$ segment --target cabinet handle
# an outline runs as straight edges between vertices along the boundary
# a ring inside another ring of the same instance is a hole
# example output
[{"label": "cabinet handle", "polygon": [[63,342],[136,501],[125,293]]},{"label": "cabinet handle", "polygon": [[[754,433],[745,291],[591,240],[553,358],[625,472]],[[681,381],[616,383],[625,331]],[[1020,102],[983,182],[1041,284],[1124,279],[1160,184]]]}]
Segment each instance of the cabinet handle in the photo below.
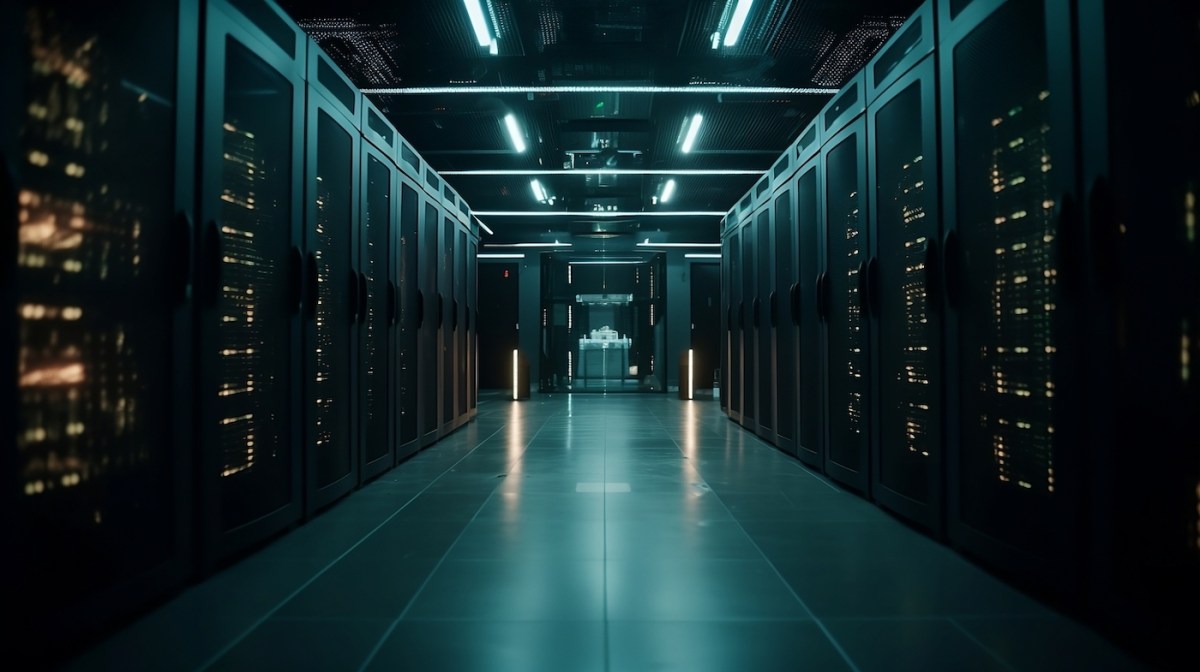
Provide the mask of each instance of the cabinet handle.
[{"label": "cabinet handle", "polygon": [[15,179],[10,172],[6,156],[0,152],[0,214],[0,291],[13,284],[16,274],[16,261],[18,246],[18,200]]},{"label": "cabinet handle", "polygon": [[305,303],[307,317],[311,319],[315,318],[318,295],[318,266],[315,253],[310,251],[307,255],[305,274],[305,278],[306,292]]},{"label": "cabinet handle", "polygon": [[398,311],[396,286],[393,281],[389,280],[387,287],[387,299],[388,307],[387,320],[389,325],[392,326],[396,325]]},{"label": "cabinet handle", "polygon": [[797,282],[792,284],[789,290],[789,302],[791,314],[791,318],[794,325],[800,325],[800,284]]},{"label": "cabinet handle", "polygon": [[211,306],[216,304],[220,293],[222,256],[222,243],[220,230],[215,220],[208,222],[205,231],[205,235],[203,243],[205,252],[204,276],[202,301],[204,305]]},{"label": "cabinet handle", "polygon": [[942,284],[949,307],[953,310],[958,310],[960,304],[961,292],[962,259],[958,234],[954,229],[945,234],[942,244]]},{"label": "cabinet handle", "polygon": [[359,295],[359,323],[366,323],[369,306],[369,301],[368,280],[365,273],[358,273]]},{"label": "cabinet handle", "polygon": [[186,303],[188,286],[192,265],[192,219],[185,211],[179,211],[173,219],[170,230],[171,264],[173,274],[172,281],[172,300],[177,306]]},{"label": "cabinet handle", "polygon": [[422,328],[425,318],[425,306],[424,295],[422,291],[418,290],[415,297],[416,309],[416,321],[415,328],[418,329]]},{"label": "cabinet handle", "polygon": [[925,245],[924,256],[924,265],[926,292],[926,305],[931,312],[941,312],[944,287],[942,281],[942,273],[941,262],[937,252],[937,244],[934,238],[928,238]]},{"label": "cabinet handle", "polygon": [[288,310],[290,314],[296,314],[301,310],[304,290],[304,269],[303,256],[298,246],[292,246],[289,253],[289,267],[288,271],[289,283]]}]

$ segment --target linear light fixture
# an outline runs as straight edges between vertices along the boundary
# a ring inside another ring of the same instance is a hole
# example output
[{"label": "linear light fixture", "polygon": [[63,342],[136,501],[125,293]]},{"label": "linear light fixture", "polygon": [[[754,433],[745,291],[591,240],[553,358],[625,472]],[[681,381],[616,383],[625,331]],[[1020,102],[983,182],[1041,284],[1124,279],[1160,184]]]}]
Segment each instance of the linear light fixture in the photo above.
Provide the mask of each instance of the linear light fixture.
[{"label": "linear light fixture", "polygon": [[518,350],[514,349],[512,353],[512,378],[513,382],[512,387],[512,400],[518,400]]},{"label": "linear light fixture", "polygon": [[724,38],[723,44],[728,47],[735,46],[744,27],[753,0],[737,0],[737,4],[735,8],[727,31]]},{"label": "linear light fixture", "polygon": [[685,242],[670,242],[652,243],[648,238],[642,242],[637,243],[636,246],[641,247],[668,248],[719,248],[721,243]]},{"label": "linear light fixture", "polygon": [[676,187],[676,181],[673,179],[669,179],[663,188],[659,201],[661,203],[668,203],[674,194]]},{"label": "linear light fixture", "polygon": [[703,259],[719,259],[723,256],[721,254],[707,253],[686,253],[684,258]]},{"label": "linear light fixture", "polygon": [[526,255],[523,253],[480,253],[476,255],[477,259],[524,259]]},{"label": "linear light fixture", "polygon": [[688,354],[688,400],[692,400],[694,393],[694,362],[693,349],[689,349]]},{"label": "linear light fixture", "polygon": [[546,193],[539,180],[533,179],[530,184],[536,200],[541,203],[547,202],[548,198]]},{"label": "linear light fixture", "polygon": [[634,211],[630,212],[620,211],[475,211],[474,214],[483,217],[582,217],[609,218],[632,217],[677,217],[681,216],[700,217],[714,216],[719,217],[727,215],[727,211]]},{"label": "linear light fixture", "polygon": [[523,137],[523,134],[518,126],[515,116],[509,112],[504,118],[504,122],[510,137],[511,141],[516,152],[521,153],[525,151],[526,147]]},{"label": "linear light fixture", "polygon": [[488,227],[477,217],[472,213],[472,216],[482,229],[490,235],[495,235],[493,231]]},{"label": "linear light fixture", "polygon": [[571,265],[631,265],[648,263],[644,261],[620,260],[586,260],[582,261],[575,261],[567,262]]},{"label": "linear light fixture", "polygon": [[556,240],[552,243],[544,242],[532,242],[510,243],[487,243],[484,247],[495,248],[528,248],[551,247],[571,247],[573,243],[563,243]]},{"label": "linear light fixture", "polygon": [[385,95],[441,95],[464,94],[519,94],[612,93],[670,94],[710,94],[733,95],[741,94],[764,95],[833,95],[840,89],[820,87],[772,87],[696,85],[692,86],[476,86],[432,87],[379,87],[362,89],[362,93]]},{"label": "linear light fixture", "polygon": [[531,176],[554,175],[624,175],[637,176],[660,175],[693,176],[725,176],[748,175],[761,176],[766,171],[756,170],[701,169],[683,169],[677,170],[657,169],[500,169],[479,169],[475,170],[439,170],[438,175],[475,176]]},{"label": "linear light fixture", "polygon": [[486,47],[490,47],[493,41],[483,10],[480,0],[463,0],[479,46]]},{"label": "linear light fixture", "polygon": [[697,113],[692,116],[691,121],[686,133],[681,149],[683,153],[690,153],[694,145],[703,118],[701,114]]}]

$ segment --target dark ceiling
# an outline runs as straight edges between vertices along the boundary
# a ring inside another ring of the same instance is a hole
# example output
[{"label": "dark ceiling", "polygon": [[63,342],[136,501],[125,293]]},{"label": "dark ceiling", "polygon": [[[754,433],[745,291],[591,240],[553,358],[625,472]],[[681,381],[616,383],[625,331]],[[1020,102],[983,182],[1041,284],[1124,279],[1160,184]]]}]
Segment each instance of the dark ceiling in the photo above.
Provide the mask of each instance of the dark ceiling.
[{"label": "dark ceiling", "polygon": [[[727,211],[791,143],[840,86],[864,65],[919,4],[917,0],[754,0],[736,45],[713,48],[715,31],[725,35],[738,0],[479,0],[498,53],[479,45],[464,0],[280,0],[283,7],[311,34],[436,170],[440,171],[476,212],[591,212],[598,209],[627,213]],[[629,250],[637,241],[718,241],[719,215],[586,217],[480,214],[480,218],[495,234],[488,242],[575,241],[575,249]],[[698,113],[704,116],[691,153],[680,151],[687,119]],[[529,147],[516,153],[503,120],[512,113]],[[695,93],[697,86],[809,90],[794,91]],[[597,92],[596,87],[681,87],[684,92]],[[530,182],[536,177],[554,197],[553,203],[537,203]],[[453,171],[544,170],[545,174],[473,175]],[[678,185],[669,203],[655,203],[668,178]],[[452,88],[451,92],[380,93],[377,89]],[[587,92],[529,91],[546,87],[589,87]],[[583,173],[587,167],[636,171],[622,174]],[[741,171],[736,173],[688,175],[680,170]],[[477,91],[480,87],[516,87],[515,92]]]}]

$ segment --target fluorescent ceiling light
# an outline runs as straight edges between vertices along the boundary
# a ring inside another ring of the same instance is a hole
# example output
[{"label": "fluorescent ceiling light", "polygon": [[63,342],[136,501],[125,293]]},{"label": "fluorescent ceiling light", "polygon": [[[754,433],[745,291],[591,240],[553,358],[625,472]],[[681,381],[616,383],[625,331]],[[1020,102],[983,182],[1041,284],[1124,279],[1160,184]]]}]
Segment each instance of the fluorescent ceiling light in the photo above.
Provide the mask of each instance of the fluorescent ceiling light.
[{"label": "fluorescent ceiling light", "polygon": [[523,253],[477,253],[477,259],[524,259],[526,255]]},{"label": "fluorescent ceiling light", "polygon": [[548,200],[547,195],[539,180],[533,179],[530,184],[535,198],[538,202],[544,203]]},{"label": "fluorescent ceiling light", "polygon": [[660,198],[660,203],[665,203],[669,202],[676,188],[676,183],[674,179],[669,179],[666,183],[662,191]]},{"label": "fluorescent ceiling light", "polygon": [[492,44],[492,37],[479,0],[464,0],[467,11],[479,45],[479,46],[488,47]]},{"label": "fluorescent ceiling light", "polygon": [[652,175],[725,176],[748,175],[761,176],[765,172],[760,170],[698,169],[682,169],[678,170],[658,169],[498,169],[478,169],[476,170],[439,170],[438,175],[489,176],[527,176],[550,175],[628,175],[641,176]]},{"label": "fluorescent ceiling light", "polygon": [[670,242],[652,243],[648,238],[643,242],[635,244],[640,247],[673,248],[699,248],[720,247],[721,243],[682,242]]},{"label": "fluorescent ceiling light", "polygon": [[724,39],[724,45],[728,47],[733,46],[736,44],[744,27],[753,0],[737,0],[737,5],[733,13],[730,24]]},{"label": "fluorescent ceiling light", "polygon": [[498,55],[498,41],[496,38],[492,38],[489,47],[489,55]]},{"label": "fluorescent ceiling light", "polygon": [[615,211],[474,211],[475,215],[482,217],[486,216],[493,217],[580,217],[609,218],[632,217],[678,217],[682,216],[701,217],[714,216],[719,217],[727,215],[727,211],[633,211],[629,212]]},{"label": "fluorescent ceiling light", "polygon": [[584,261],[575,261],[567,262],[571,265],[625,265],[642,264],[648,262],[639,260],[638,261],[620,260],[607,261],[603,260],[588,260]]},{"label": "fluorescent ceiling light", "polygon": [[473,215],[472,215],[475,220],[483,230],[487,232],[490,235],[494,235],[494,232],[488,227],[483,222]]},{"label": "fluorescent ceiling light", "polygon": [[526,147],[522,134],[518,126],[514,115],[510,113],[504,117],[504,122],[515,150],[516,152],[521,153],[525,151]]},{"label": "fluorescent ceiling light", "polygon": [[684,258],[711,259],[720,259],[722,255],[721,254],[705,253],[686,253]]},{"label": "fluorescent ceiling light", "polygon": [[512,247],[517,248],[555,247],[571,247],[573,243],[562,243],[556,240],[552,243],[540,242],[506,243],[489,243],[485,244],[486,247],[493,248],[499,247],[504,248]]},{"label": "fluorescent ceiling light", "polygon": [[693,147],[703,118],[701,114],[697,113],[693,115],[681,148],[683,153],[690,153]]},{"label": "fluorescent ceiling light", "polygon": [[719,31],[714,31],[711,36],[711,47],[714,51],[719,48],[721,41],[721,35]]},{"label": "fluorescent ceiling light", "polygon": [[743,94],[766,95],[831,95],[839,92],[838,88],[810,87],[771,87],[703,85],[687,86],[651,86],[618,85],[614,86],[466,86],[444,87],[382,87],[361,89],[363,93],[386,95],[439,95],[462,94],[507,94],[598,93],[686,94],[717,94],[730,95]]}]

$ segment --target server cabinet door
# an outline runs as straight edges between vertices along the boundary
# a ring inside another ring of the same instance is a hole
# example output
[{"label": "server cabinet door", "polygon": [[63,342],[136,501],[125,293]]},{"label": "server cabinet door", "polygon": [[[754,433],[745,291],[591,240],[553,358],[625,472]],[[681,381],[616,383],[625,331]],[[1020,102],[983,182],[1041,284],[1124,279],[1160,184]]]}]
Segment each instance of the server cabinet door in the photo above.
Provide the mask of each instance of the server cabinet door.
[{"label": "server cabinet door", "polygon": [[775,333],[773,317],[770,305],[774,294],[774,268],[772,212],[768,203],[755,216],[755,226],[756,248],[760,254],[755,260],[757,298],[755,305],[756,357],[755,363],[758,405],[755,428],[757,434],[770,443],[775,443],[775,396],[774,392],[776,364],[775,359]]},{"label": "server cabinet door", "polygon": [[359,458],[353,438],[354,426],[353,390],[357,387],[358,337],[357,321],[362,309],[360,277],[354,263],[356,217],[358,209],[357,179],[359,136],[349,120],[315,91],[309,90],[305,238],[310,277],[305,334],[304,387],[306,443],[306,515],[311,515],[356,486]]},{"label": "server cabinet door", "polygon": [[1072,556],[1079,545],[1080,418],[1078,414],[1079,340],[1072,330],[1082,319],[1078,289],[1083,253],[1073,190],[1075,157],[1073,111],[1067,1],[991,2],[977,0],[965,4],[943,36],[941,66],[945,204],[951,310],[947,322],[947,343],[956,348],[947,357],[958,369],[947,395],[947,416],[955,420],[948,435],[948,521],[951,540],[1009,573],[1044,582],[1051,590],[1070,590],[1079,579]]},{"label": "server cabinet door", "polygon": [[[193,171],[197,4],[125,1],[105,6],[53,1],[16,4],[0,11],[6,42],[0,65],[4,77],[0,134],[0,335],[0,400],[4,405],[0,444],[5,489],[3,531],[7,553],[3,611],[10,616],[9,653],[50,666],[68,645],[141,607],[182,582],[189,565],[190,426],[188,263]],[[154,152],[128,152],[127,147],[154,147]],[[123,19],[137,13],[137,25]]]},{"label": "server cabinet door", "polygon": [[825,469],[830,476],[864,493],[868,491],[870,417],[869,412],[869,320],[866,310],[866,270],[867,266],[865,124],[861,118],[828,141],[822,151],[825,174],[825,218],[827,237],[827,293],[828,348],[827,361],[828,391],[828,447]]},{"label": "server cabinet door", "polygon": [[468,391],[467,386],[468,369],[467,362],[467,353],[468,349],[466,312],[467,306],[467,274],[466,267],[468,251],[467,241],[468,237],[465,229],[459,228],[457,232],[457,240],[454,257],[454,286],[453,325],[455,348],[454,362],[456,386],[455,422],[460,424],[466,420],[468,411],[467,402]]},{"label": "server cabinet door", "polygon": [[872,255],[867,278],[869,303],[876,320],[871,349],[876,354],[872,379],[877,394],[876,425],[873,442],[873,496],[883,505],[938,534],[941,527],[942,441],[941,376],[941,296],[938,271],[939,215],[934,60],[928,58],[890,87],[868,109],[870,148],[871,241]]},{"label": "server cabinet door", "polygon": [[730,354],[731,304],[729,270],[731,264],[729,239],[728,235],[723,235],[722,239],[720,272],[721,292],[719,368],[718,393],[720,407],[728,414],[729,410],[729,387],[728,382],[730,367]]},{"label": "server cabinet door", "polygon": [[265,3],[251,20],[220,2],[208,3],[205,58],[199,258],[195,291],[197,304],[197,439],[200,453],[203,560],[208,567],[296,521],[301,514],[300,401],[299,393],[301,261],[304,103],[302,35]]},{"label": "server cabinet door", "polygon": [[797,288],[793,297],[797,325],[796,352],[796,374],[798,382],[797,455],[799,459],[812,466],[823,469],[825,461],[825,426],[823,404],[823,375],[824,363],[823,350],[824,328],[822,309],[824,305],[820,291],[824,284],[821,268],[824,223],[821,214],[821,182],[820,157],[816,156],[800,170],[795,182],[798,278]]},{"label": "server cabinet door", "polygon": [[468,418],[474,417],[477,411],[478,395],[478,252],[478,241],[473,235],[469,240],[466,264],[467,287],[466,326],[467,344],[466,361],[468,369],[467,380],[467,388]]},{"label": "server cabinet door", "polygon": [[416,392],[419,404],[421,446],[429,445],[437,440],[440,426],[441,384],[441,370],[440,311],[438,289],[440,216],[437,206],[425,197],[418,241],[419,276],[418,311],[420,315],[419,327],[420,331],[418,355],[419,384]]},{"label": "server cabinet door", "polygon": [[748,217],[747,221],[741,228],[740,240],[742,256],[741,270],[742,310],[741,322],[742,340],[742,405],[741,424],[752,431],[756,428],[756,416],[758,409],[757,395],[758,365],[758,299],[756,243],[756,223],[752,217]]},{"label": "server cabinet door", "polygon": [[398,313],[396,306],[396,285],[390,276],[392,231],[393,191],[396,169],[380,154],[368,148],[363,154],[361,217],[359,221],[359,261],[363,282],[365,311],[360,315],[358,347],[359,354],[358,421],[360,428],[360,478],[365,480],[393,466],[395,441],[392,435],[392,357]]},{"label": "server cabinet door", "polygon": [[729,314],[730,324],[730,357],[726,379],[729,391],[728,412],[730,419],[740,424],[742,420],[743,399],[742,390],[743,351],[745,346],[744,331],[744,306],[742,298],[742,266],[741,237],[739,229],[728,236],[729,252],[730,306]]},{"label": "server cabinet door", "polygon": [[1092,603],[1108,615],[1113,627],[1150,643],[1146,651],[1162,666],[1198,664],[1193,639],[1200,616],[1193,597],[1200,594],[1200,451],[1193,449],[1200,434],[1200,395],[1196,366],[1200,359],[1200,251],[1195,227],[1200,172],[1200,5],[1178,2],[1147,11],[1136,3],[1086,3],[1078,6],[1085,223],[1089,239],[1091,292],[1088,314],[1089,453],[1095,460],[1088,470],[1097,478],[1090,507],[1096,538],[1088,556],[1093,562]]},{"label": "server cabinet door", "polygon": [[439,232],[440,252],[438,281],[439,313],[439,352],[441,401],[440,430],[439,435],[443,435],[454,428],[457,377],[456,373],[454,307],[455,289],[454,285],[455,235],[456,224],[449,217],[443,216],[441,228]]},{"label": "server cabinet door", "polygon": [[776,350],[774,395],[776,402],[776,446],[789,453],[796,454],[799,371],[797,365],[798,328],[792,298],[798,282],[796,258],[795,204],[791,184],[776,192],[773,198],[775,282],[770,311],[775,333],[774,341]]},{"label": "server cabinet door", "polygon": [[420,391],[423,371],[419,363],[422,333],[422,309],[418,256],[418,244],[422,201],[417,186],[401,176],[396,264],[396,280],[399,284],[400,312],[396,362],[397,394],[397,407],[396,411],[399,439],[397,459],[401,459],[415,453],[420,447]]}]

